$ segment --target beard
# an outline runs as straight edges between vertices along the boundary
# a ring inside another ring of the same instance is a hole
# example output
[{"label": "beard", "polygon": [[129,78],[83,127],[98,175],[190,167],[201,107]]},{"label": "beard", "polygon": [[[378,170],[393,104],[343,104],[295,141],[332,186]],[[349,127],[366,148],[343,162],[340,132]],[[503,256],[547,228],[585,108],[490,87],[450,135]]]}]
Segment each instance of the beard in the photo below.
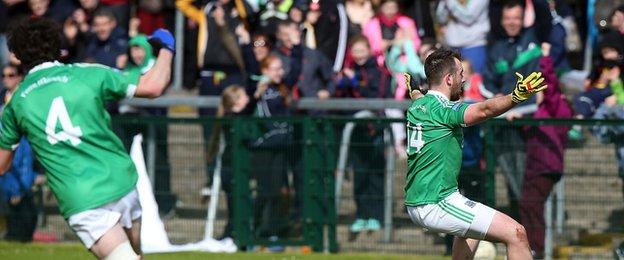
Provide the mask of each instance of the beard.
[{"label": "beard", "polygon": [[460,81],[452,86],[451,89],[450,97],[450,101],[458,101],[461,97],[463,85],[463,82]]}]

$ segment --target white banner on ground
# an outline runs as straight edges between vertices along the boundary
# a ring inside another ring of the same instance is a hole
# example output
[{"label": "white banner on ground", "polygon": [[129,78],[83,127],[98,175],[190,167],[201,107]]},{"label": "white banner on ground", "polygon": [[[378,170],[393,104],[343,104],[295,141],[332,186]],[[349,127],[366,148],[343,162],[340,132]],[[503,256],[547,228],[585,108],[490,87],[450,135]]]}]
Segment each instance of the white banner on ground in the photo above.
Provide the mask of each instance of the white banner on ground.
[{"label": "white banner on ground", "polygon": [[134,163],[138,173],[137,189],[142,208],[141,247],[144,253],[152,253],[190,251],[225,252],[236,252],[237,248],[231,239],[225,239],[221,241],[215,240],[211,238],[205,238],[201,241],[182,245],[172,245],[169,240],[163,223],[159,216],[157,203],[156,203],[151,184],[148,177],[141,145],[143,136],[139,134],[134,137],[130,152],[131,157]]}]

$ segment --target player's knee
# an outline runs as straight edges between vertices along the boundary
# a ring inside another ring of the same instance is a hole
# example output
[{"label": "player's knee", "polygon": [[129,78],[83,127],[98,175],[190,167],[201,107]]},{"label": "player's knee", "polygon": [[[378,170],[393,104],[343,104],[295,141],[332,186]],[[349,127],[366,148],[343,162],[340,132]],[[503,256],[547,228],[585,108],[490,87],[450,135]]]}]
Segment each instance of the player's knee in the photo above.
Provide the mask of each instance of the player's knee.
[{"label": "player's knee", "polygon": [[136,254],[131,245],[129,241],[125,241],[119,245],[110,253],[103,259],[106,260],[127,260],[131,259],[133,260],[140,259],[139,255]]},{"label": "player's knee", "polygon": [[511,234],[509,237],[509,243],[518,244],[528,244],[528,240],[526,230],[524,226],[518,223],[516,223],[516,224],[512,226]]}]

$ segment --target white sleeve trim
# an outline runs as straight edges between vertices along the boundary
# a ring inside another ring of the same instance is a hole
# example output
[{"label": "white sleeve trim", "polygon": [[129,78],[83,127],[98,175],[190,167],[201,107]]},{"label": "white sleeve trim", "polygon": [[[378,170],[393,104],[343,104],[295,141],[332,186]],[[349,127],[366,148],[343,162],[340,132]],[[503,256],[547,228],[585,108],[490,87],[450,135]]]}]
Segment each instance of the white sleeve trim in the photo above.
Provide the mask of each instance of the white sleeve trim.
[{"label": "white sleeve trim", "polygon": [[130,98],[134,97],[137,87],[135,84],[128,84],[128,87],[126,93],[126,98]]}]

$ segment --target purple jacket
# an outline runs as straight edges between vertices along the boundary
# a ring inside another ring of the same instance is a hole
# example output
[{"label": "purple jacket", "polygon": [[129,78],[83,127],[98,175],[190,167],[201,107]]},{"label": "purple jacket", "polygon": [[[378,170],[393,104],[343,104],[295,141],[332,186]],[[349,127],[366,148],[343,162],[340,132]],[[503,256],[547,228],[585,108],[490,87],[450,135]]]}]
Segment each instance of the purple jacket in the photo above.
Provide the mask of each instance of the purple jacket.
[{"label": "purple jacket", "polygon": [[[564,149],[567,142],[567,137],[568,127],[562,126],[545,125],[543,126],[534,126],[529,129],[526,149],[526,178],[542,174],[563,174]],[[559,88],[559,83],[554,70],[553,61],[551,57],[542,57],[540,60],[540,68],[543,74],[548,87],[544,92],[544,100],[539,104],[538,109],[534,114],[534,119],[553,118],[570,118],[573,114],[572,109]]]}]

